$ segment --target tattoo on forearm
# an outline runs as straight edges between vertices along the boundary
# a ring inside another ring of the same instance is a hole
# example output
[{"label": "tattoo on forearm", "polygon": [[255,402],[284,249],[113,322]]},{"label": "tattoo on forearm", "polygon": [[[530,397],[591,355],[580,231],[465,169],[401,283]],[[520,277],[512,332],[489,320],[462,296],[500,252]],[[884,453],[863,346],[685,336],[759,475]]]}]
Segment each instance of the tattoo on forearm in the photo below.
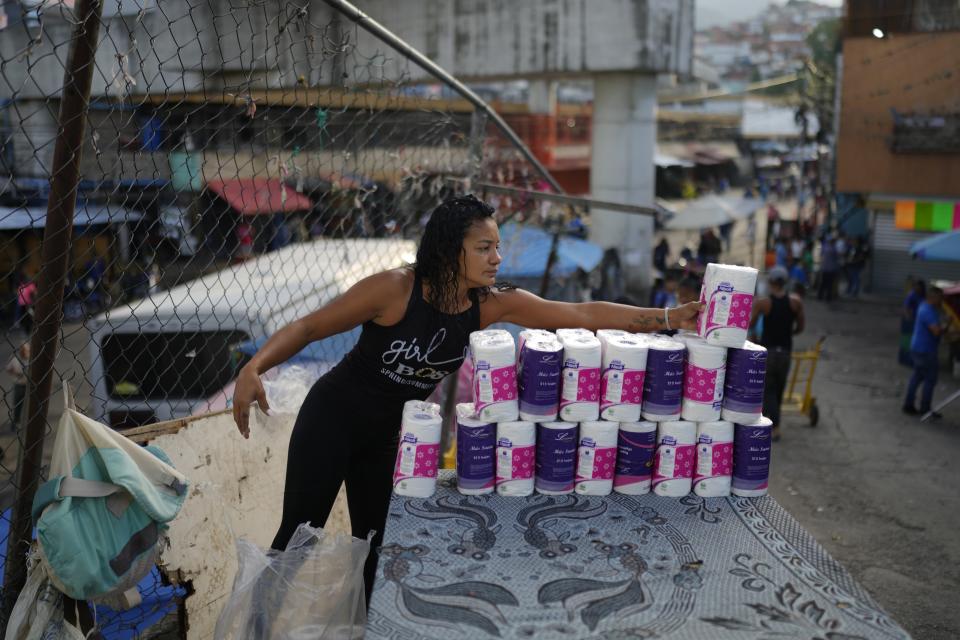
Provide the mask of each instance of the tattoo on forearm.
[{"label": "tattoo on forearm", "polygon": [[638,316],[633,318],[629,326],[629,331],[640,332],[648,331],[664,327],[664,319],[660,316],[651,317],[645,316]]}]

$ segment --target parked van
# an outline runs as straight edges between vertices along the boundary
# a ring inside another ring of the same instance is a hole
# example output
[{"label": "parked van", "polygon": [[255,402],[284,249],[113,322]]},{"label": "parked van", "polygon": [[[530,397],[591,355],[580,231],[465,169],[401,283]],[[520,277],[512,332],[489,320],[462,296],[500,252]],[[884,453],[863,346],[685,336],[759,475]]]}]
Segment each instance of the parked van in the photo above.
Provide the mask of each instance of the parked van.
[{"label": "parked van", "polygon": [[[91,321],[92,333],[89,378],[93,387],[92,408],[99,419],[115,428],[126,428],[190,415],[218,394],[226,393],[250,352],[240,346],[258,343],[284,325],[321,307],[365,276],[414,262],[416,247],[412,241],[385,239],[318,239],[289,246],[103,313]],[[357,332],[330,337],[310,346],[311,357],[328,353],[331,364],[337,361],[355,344]]]}]

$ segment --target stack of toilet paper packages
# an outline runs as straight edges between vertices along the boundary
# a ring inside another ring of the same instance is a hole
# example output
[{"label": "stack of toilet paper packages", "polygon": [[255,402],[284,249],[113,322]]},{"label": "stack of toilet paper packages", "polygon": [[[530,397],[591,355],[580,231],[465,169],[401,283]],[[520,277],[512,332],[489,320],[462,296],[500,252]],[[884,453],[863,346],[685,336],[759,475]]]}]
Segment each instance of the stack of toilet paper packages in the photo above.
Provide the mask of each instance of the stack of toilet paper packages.
[{"label": "stack of toilet paper packages", "polygon": [[563,347],[556,335],[547,331],[535,330],[525,330],[520,332],[518,342],[518,353],[516,365],[519,407],[519,416],[521,420],[537,422],[550,422],[556,419],[559,411],[561,371]]},{"label": "stack of toilet paper packages", "polygon": [[[457,405],[456,457],[458,488],[464,495],[496,494],[515,497],[529,496],[535,491],[548,495],[578,494],[603,496],[613,491],[630,495],[650,493],[676,498],[693,492],[703,497],[765,495],[769,471],[771,422],[761,414],[767,350],[746,340],[729,349],[687,331],[675,339],[659,335],[637,335],[617,330],[560,329],[555,333],[528,329],[521,332],[516,354],[511,334],[501,330],[475,331],[470,338],[475,374],[472,402]],[[404,407],[394,480],[397,495],[426,498],[435,492],[442,421],[438,405],[410,400]]]},{"label": "stack of toilet paper packages", "polygon": [[700,300],[704,307],[698,318],[698,335],[712,345],[727,347],[741,347],[747,338],[758,271],[754,268],[710,263],[705,270]]},{"label": "stack of toilet paper packages", "polygon": [[516,370],[515,346],[512,335],[504,330],[486,330],[470,333],[470,348],[473,365],[473,387],[474,415],[487,422],[500,422],[515,421],[519,416]]},{"label": "stack of toilet paper packages", "polygon": [[591,333],[576,333],[572,331],[557,334],[563,348],[563,360],[561,374],[561,390],[559,408],[560,420],[576,422],[594,421],[599,419],[601,344],[598,338]]},{"label": "stack of toilet paper packages", "polygon": [[405,403],[401,419],[400,438],[393,477],[394,492],[398,495],[423,498],[432,496],[436,487],[441,436],[442,419],[439,404],[413,400]]},{"label": "stack of toilet paper packages", "polygon": [[644,381],[648,351],[649,338],[618,330],[599,330],[596,335],[601,344],[601,364],[600,417],[605,420],[620,422],[634,422],[640,420]]}]

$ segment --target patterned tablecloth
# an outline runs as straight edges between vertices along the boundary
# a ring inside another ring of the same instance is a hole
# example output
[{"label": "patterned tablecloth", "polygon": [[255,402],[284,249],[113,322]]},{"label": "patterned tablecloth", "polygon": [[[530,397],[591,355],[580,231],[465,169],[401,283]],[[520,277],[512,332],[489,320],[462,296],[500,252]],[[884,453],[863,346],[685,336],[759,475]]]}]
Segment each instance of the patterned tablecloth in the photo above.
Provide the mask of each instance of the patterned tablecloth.
[{"label": "patterned tablecloth", "polygon": [[392,498],[365,638],[608,638],[735,639],[805,638],[823,640],[910,638],[827,552],[772,498],[669,499],[653,495],[596,497],[535,495],[528,498],[459,495],[452,471],[443,471],[437,493],[430,499]]}]

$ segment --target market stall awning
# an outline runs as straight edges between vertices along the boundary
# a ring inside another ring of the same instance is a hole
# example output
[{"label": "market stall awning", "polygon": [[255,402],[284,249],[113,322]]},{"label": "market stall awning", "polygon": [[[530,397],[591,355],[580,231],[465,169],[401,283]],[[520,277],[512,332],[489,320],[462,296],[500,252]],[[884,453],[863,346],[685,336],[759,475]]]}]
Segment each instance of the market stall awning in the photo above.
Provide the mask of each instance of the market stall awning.
[{"label": "market stall awning", "polygon": [[743,218],[751,214],[763,204],[759,201],[746,198],[729,198],[712,194],[688,201],[672,201],[670,205],[675,214],[671,219],[664,224],[665,228],[670,230],[693,229],[699,229],[718,226]]},{"label": "market stall awning", "polygon": [[[504,279],[541,276],[545,272],[553,235],[539,228],[506,223],[500,229],[502,263],[497,276]],[[588,273],[598,266],[603,256],[603,248],[589,241],[568,237],[561,237],[559,242],[556,261],[552,269],[552,274],[561,277],[570,275],[579,267]]]},{"label": "market stall awning", "polygon": [[279,179],[257,178],[247,178],[232,180],[207,182],[207,188],[223,199],[241,215],[252,215],[304,211],[312,209],[313,203],[308,197],[285,185]]},{"label": "market stall awning", "polygon": [[939,234],[914,243],[910,249],[911,256],[918,259],[933,261],[960,261],[960,229]]},{"label": "market stall awning", "polygon": [[[96,204],[78,203],[75,210],[74,221],[74,227],[113,224],[137,221],[143,216],[140,212],[113,204]],[[46,224],[47,206],[0,207],[0,230],[15,230],[35,228],[44,228]]]}]

